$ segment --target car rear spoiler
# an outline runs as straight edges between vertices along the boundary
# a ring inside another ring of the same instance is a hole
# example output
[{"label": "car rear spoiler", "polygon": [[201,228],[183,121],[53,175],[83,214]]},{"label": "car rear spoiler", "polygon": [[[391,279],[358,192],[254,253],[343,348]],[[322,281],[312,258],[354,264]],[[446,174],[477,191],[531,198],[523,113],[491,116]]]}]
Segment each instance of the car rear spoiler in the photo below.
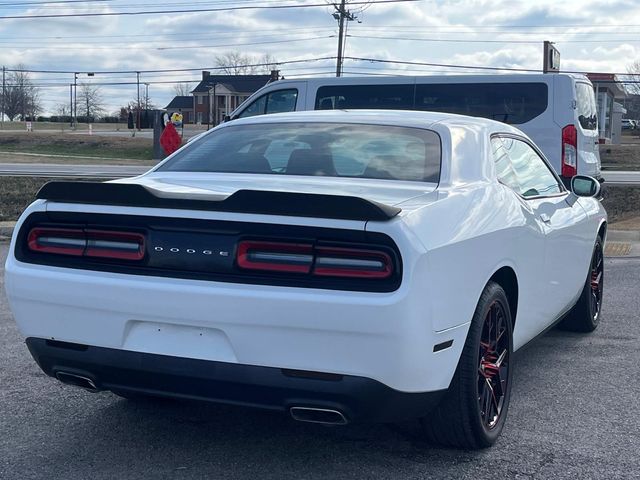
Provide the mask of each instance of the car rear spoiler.
[{"label": "car rear spoiler", "polygon": [[161,197],[159,192],[138,184],[90,182],[77,182],[53,181],[44,185],[37,194],[37,198],[55,202],[140,207],[213,211],[275,215],[371,221],[387,221],[402,212],[400,208],[352,196],[253,190],[240,190],[221,200],[208,200],[189,198]]}]

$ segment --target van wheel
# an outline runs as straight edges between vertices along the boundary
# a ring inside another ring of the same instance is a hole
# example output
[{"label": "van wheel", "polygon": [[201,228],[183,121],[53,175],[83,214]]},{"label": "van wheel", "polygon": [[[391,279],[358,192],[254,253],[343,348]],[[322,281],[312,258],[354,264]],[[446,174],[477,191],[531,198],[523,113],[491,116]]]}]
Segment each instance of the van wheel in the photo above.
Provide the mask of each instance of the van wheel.
[{"label": "van wheel", "polygon": [[425,434],[428,440],[445,446],[469,449],[487,448],[495,443],[503,428],[506,419],[510,398],[512,379],[512,367],[511,363],[513,347],[512,334],[512,320],[507,297],[501,285],[489,281],[482,294],[476,308],[457,368],[448,391],[436,409],[422,419]]},{"label": "van wheel", "polygon": [[602,239],[598,236],[595,244],[588,276],[579,299],[574,307],[558,325],[560,329],[568,331],[588,333],[594,331],[597,327],[600,321],[604,282],[604,261]]}]

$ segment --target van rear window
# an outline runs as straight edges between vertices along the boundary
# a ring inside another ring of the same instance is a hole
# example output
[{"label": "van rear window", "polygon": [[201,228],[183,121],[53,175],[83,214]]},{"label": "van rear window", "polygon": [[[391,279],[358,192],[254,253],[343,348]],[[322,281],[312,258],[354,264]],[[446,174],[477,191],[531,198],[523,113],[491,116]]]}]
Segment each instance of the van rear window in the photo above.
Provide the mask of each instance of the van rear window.
[{"label": "van rear window", "polygon": [[385,85],[361,85],[325,86],[318,89],[315,108],[319,110],[328,109],[347,109],[370,108],[420,110],[452,113],[487,118],[510,124],[523,124],[542,114],[548,107],[548,89],[546,83],[518,82],[516,83],[467,83],[402,85],[397,84]]},{"label": "van rear window", "polygon": [[589,84],[579,82],[576,83],[577,111],[579,123],[584,130],[597,130],[597,114],[596,110],[595,97],[593,89]]}]

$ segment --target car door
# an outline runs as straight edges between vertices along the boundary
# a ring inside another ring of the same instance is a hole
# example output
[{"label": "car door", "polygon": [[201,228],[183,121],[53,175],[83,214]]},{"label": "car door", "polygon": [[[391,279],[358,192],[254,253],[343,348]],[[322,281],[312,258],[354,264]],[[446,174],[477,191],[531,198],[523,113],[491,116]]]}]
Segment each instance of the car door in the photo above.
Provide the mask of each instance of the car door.
[{"label": "car door", "polygon": [[587,214],[572,194],[567,191],[560,180],[537,149],[525,139],[512,136],[500,136],[499,138],[513,166],[513,182],[517,185],[518,193],[530,206],[545,235],[545,250],[541,281],[544,287],[543,309],[545,313],[541,330],[552,323],[571,306],[584,284],[587,272],[589,253],[593,246],[588,243],[590,236],[587,231],[590,227]]}]

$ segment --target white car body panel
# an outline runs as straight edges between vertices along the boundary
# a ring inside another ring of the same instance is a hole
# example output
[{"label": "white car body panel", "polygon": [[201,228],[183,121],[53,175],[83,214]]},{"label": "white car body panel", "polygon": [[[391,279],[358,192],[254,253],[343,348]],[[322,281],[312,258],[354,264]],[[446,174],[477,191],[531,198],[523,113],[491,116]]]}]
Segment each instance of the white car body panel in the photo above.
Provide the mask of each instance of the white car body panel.
[{"label": "white car body panel", "polygon": [[[523,134],[514,128],[487,120],[416,112],[362,111],[355,113],[319,112],[264,116],[231,123],[328,121],[410,126],[430,129],[441,135],[443,159],[440,184],[381,180],[267,175],[170,173],[155,169],[140,177],[117,181],[144,185],[162,197],[220,199],[246,188],[294,192],[351,195],[401,207],[403,212],[389,221],[366,221],[209,211],[66,203],[38,200],[27,209],[17,224],[16,233],[29,214],[40,211],[203,219],[304,226],[383,233],[394,239],[402,259],[402,283],[392,292],[347,291],[183,279],[94,271],[24,263],[15,257],[17,234],[13,237],[6,264],[5,285],[11,308],[23,336],[131,351],[240,364],[326,372],[370,378],[400,392],[430,392],[446,389],[452,379],[480,293],[497,270],[507,266],[517,274],[519,291],[513,348],[519,348],[555,322],[576,300],[584,284],[595,239],[607,216],[597,199],[579,198],[567,193],[555,199],[549,227],[536,210],[547,207],[548,199],[524,200],[496,180],[488,139],[494,133]],[[433,346],[452,339],[452,346],[434,353]]]}]

